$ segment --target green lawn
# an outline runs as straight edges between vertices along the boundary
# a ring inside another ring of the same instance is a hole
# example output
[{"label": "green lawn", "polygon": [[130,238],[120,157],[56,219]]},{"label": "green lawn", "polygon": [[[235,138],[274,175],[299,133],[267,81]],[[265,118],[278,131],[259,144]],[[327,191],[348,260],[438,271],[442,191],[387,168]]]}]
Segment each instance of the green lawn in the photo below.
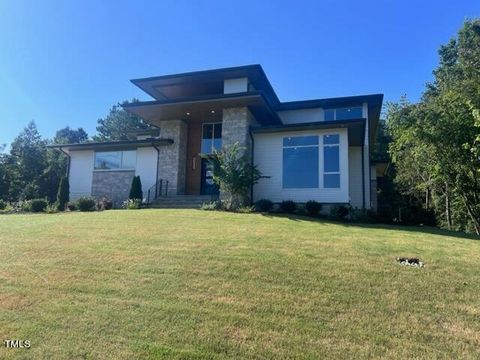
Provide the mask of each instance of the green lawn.
[{"label": "green lawn", "polygon": [[[0,348],[0,358],[77,359],[183,358],[190,359],[256,358],[260,359],[281,358],[478,358],[480,351],[480,241],[450,236],[429,229],[380,226],[357,226],[298,218],[185,210],[153,210],[0,216],[0,339],[29,339],[33,345],[27,350]],[[394,258],[400,255],[421,257],[427,264],[424,269],[396,265]]]}]

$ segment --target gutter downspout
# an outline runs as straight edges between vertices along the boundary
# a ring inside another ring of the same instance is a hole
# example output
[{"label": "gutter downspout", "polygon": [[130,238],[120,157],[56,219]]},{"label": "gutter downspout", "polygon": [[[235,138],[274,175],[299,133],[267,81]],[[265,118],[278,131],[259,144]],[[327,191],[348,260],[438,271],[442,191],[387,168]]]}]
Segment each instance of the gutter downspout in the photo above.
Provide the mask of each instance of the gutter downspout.
[{"label": "gutter downspout", "polygon": [[362,168],[362,195],[363,205],[363,209],[365,209],[365,204],[366,206],[365,200],[366,202],[365,195],[365,169],[364,164],[365,166],[364,155],[364,144],[361,149]]},{"label": "gutter downspout", "polygon": [[[251,129],[251,127],[249,127],[249,134],[251,141],[251,163],[253,166],[254,162],[254,138]],[[253,203],[253,190],[254,184],[252,183],[250,187],[250,205],[254,204]]]},{"label": "gutter downspout", "polygon": [[67,179],[69,179],[69,175],[71,160],[71,155],[70,157],[69,153],[65,152],[62,147],[57,148],[64,154],[67,156],[67,162],[66,175]]},{"label": "gutter downspout", "polygon": [[[159,162],[159,157],[160,151],[158,147],[152,142],[152,146],[154,147],[157,152],[157,158],[156,171],[156,175],[155,184],[157,184],[158,180]],[[155,196],[157,199],[157,186],[155,186]]]}]

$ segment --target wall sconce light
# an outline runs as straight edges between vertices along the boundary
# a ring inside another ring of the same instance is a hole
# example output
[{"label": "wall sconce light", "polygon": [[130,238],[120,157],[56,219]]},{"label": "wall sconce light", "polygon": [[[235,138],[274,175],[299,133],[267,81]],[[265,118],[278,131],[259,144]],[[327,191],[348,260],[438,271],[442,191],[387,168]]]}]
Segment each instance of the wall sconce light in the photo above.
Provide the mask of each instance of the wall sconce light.
[{"label": "wall sconce light", "polygon": [[193,156],[192,159],[192,170],[196,170],[196,156]]}]

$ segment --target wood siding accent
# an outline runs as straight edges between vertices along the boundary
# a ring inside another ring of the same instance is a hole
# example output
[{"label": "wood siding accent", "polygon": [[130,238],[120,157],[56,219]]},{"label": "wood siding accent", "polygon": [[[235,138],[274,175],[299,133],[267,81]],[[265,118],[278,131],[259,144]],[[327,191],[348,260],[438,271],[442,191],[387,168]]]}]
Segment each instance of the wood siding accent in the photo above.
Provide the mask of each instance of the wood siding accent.
[{"label": "wood siding accent", "polygon": [[[201,149],[201,145],[202,129],[203,122],[199,121],[193,121],[188,124],[187,150],[186,169],[186,184],[185,193],[188,195],[200,195],[201,177],[201,159],[199,155]],[[196,165],[194,170],[193,168],[193,160],[195,158]]]}]

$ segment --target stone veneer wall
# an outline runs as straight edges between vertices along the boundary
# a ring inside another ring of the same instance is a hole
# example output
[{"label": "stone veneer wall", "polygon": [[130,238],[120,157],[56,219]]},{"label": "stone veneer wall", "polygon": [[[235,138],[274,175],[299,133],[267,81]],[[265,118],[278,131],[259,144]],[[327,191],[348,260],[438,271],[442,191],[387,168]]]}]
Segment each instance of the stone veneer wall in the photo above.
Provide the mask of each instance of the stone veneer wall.
[{"label": "stone veneer wall", "polygon": [[120,207],[123,201],[128,199],[132,181],[136,171],[128,170],[117,170],[115,171],[94,171],[92,179],[92,197],[98,199],[105,197],[113,201],[115,207]]},{"label": "stone veneer wall", "polygon": [[[252,143],[249,131],[250,131],[250,126],[254,123],[255,119],[246,107],[241,107],[239,108],[229,108],[223,109],[222,134],[222,147],[228,147],[234,145],[236,142],[245,151],[249,159],[251,160],[251,151]],[[224,194],[220,193],[220,199],[226,195]],[[247,201],[250,199],[244,199]]]},{"label": "stone veneer wall", "polygon": [[251,140],[249,132],[250,126],[254,121],[254,119],[247,107],[242,107],[240,108],[231,108],[223,109],[222,136],[222,146],[228,147],[238,143],[240,147],[244,148],[249,157],[251,156]]},{"label": "stone veneer wall", "polygon": [[159,147],[159,179],[168,180],[168,195],[179,195],[185,193],[185,178],[186,168],[187,146],[187,124],[181,120],[172,120],[168,121],[163,121],[160,123],[161,133],[161,138],[173,139],[173,144]]}]

